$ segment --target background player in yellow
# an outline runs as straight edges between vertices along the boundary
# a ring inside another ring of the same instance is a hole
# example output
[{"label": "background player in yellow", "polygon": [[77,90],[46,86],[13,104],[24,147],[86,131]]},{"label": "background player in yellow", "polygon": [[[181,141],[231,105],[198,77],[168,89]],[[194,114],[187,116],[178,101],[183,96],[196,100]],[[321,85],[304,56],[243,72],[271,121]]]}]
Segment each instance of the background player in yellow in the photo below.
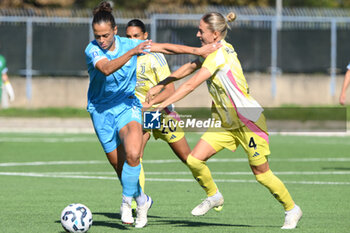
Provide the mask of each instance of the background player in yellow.
[{"label": "background player in yellow", "polygon": [[[267,131],[262,107],[250,96],[248,86],[234,48],[224,40],[229,27],[225,18],[219,13],[207,13],[201,18],[197,35],[203,45],[221,41],[222,47],[205,58],[205,60],[201,59],[183,65],[168,78],[150,90],[147,96],[147,100],[152,100],[168,83],[182,78],[199,69],[197,73],[178,88],[174,94],[160,104],[157,108],[161,109],[183,98],[195,89],[202,83],[206,81],[213,100],[212,117],[221,120],[223,128],[214,130],[209,129],[202,137],[188,157],[187,164],[190,168],[194,177],[207,193],[207,198],[199,205],[192,210],[192,214],[196,216],[204,215],[212,208],[222,206],[224,202],[223,196],[219,191],[206,164],[207,160],[224,148],[234,151],[241,144],[247,154],[251,169],[257,181],[266,187],[283,206],[285,211],[285,221],[282,229],[294,229],[302,215],[300,207],[296,205],[282,181],[273,174],[269,167],[267,156],[270,152]],[[236,17],[234,13],[230,13],[227,17],[227,21],[233,21]],[[156,44],[157,51],[163,52],[158,46],[166,47],[166,45]]]},{"label": "background player in yellow", "polygon": [[[174,93],[175,89],[174,84],[167,85],[162,92],[162,93],[155,98],[149,103],[145,102],[146,95],[150,88],[154,86],[158,83],[163,80],[171,74],[166,60],[163,54],[159,53],[150,53],[138,56],[137,61],[137,75],[136,73],[137,80],[135,92],[136,97],[141,101],[144,109],[147,109],[153,106],[154,107]],[[186,140],[184,132],[180,127],[176,127],[177,124],[171,124],[176,126],[175,127],[167,128],[162,125],[160,129],[151,129],[143,131],[143,140],[141,152],[141,163],[143,157],[144,149],[148,140],[150,139],[151,132],[156,140],[159,138],[168,143],[172,150],[183,163],[186,163],[187,157],[190,153],[190,148]],[[144,23],[138,19],[134,19],[129,21],[126,27],[126,37],[133,39],[145,40],[149,38]],[[167,124],[170,121],[176,122],[178,114],[173,111],[173,106],[168,106],[163,110],[162,114]],[[145,177],[142,165],[139,182],[143,190],[145,185]],[[135,208],[135,201],[132,207]]]}]

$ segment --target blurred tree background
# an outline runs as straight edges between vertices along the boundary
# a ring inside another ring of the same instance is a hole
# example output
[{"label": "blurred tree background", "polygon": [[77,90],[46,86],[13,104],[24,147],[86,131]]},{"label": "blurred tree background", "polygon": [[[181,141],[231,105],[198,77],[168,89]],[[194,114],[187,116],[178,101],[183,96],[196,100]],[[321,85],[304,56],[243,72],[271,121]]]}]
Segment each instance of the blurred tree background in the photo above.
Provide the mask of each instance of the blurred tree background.
[{"label": "blurred tree background", "polygon": [[[139,9],[137,10],[146,9],[151,7],[172,6],[178,7],[185,6],[195,6],[218,5],[229,6],[227,5],[238,6],[256,6],[260,7],[269,6],[275,6],[277,0],[112,0],[109,2],[113,2],[114,6],[120,9]],[[49,7],[62,8],[70,8],[74,9],[81,8],[93,8],[102,0],[0,0],[0,8],[45,8]],[[283,6],[288,7],[311,7],[334,8],[350,8],[350,0],[283,0]]]}]

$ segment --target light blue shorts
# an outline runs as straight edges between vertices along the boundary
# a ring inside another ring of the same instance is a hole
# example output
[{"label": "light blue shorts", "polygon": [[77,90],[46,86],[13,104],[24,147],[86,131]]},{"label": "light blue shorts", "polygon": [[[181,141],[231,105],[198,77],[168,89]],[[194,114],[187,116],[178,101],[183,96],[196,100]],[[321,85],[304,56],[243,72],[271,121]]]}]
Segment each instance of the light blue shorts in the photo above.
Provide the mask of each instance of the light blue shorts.
[{"label": "light blue shorts", "polygon": [[119,106],[110,108],[104,111],[100,112],[95,110],[89,113],[91,117],[94,127],[95,131],[100,142],[106,154],[116,149],[120,145],[121,141],[119,137],[119,132],[124,126],[133,121],[139,122],[142,126],[142,118],[141,107],[134,105],[126,107],[121,111]]}]

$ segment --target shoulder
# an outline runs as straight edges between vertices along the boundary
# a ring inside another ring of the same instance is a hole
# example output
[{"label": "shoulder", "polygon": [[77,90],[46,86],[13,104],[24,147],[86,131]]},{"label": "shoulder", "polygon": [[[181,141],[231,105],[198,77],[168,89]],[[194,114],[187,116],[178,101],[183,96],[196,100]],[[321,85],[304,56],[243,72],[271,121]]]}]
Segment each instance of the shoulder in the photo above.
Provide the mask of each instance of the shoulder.
[{"label": "shoulder", "polygon": [[217,63],[219,61],[223,60],[224,56],[224,51],[225,49],[223,45],[222,47],[208,55],[204,60],[203,63],[209,63],[213,62]]},{"label": "shoulder", "polygon": [[155,53],[151,52],[153,53],[146,54],[149,55],[150,60],[154,62],[158,63],[162,66],[167,64],[167,62],[164,55],[161,53]]},{"label": "shoulder", "polygon": [[85,50],[85,54],[88,55],[94,53],[92,52],[97,52],[101,50],[101,48],[97,45],[96,41],[91,41],[93,42],[90,42],[87,46]]}]

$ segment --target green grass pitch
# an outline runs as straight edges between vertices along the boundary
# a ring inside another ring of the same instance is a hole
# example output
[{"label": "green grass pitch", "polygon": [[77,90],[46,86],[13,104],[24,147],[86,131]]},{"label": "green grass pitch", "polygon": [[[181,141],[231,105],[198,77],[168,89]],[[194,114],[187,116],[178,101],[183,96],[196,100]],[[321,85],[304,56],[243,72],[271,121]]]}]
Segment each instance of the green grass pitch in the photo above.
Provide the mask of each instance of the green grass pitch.
[{"label": "green grass pitch", "polygon": [[[233,153],[227,150],[222,151],[209,160],[208,164],[220,190],[226,199],[222,212],[209,211],[204,217],[192,217],[190,211],[205,198],[205,193],[193,179],[188,169],[173,154],[167,144],[161,141],[150,140],[145,151],[144,164],[146,175],[146,193],[152,196],[154,203],[149,212],[149,225],[143,229],[137,229],[121,224],[119,210],[121,199],[121,187],[94,134],[56,134],[0,133],[0,233],[39,233],[64,232],[60,224],[60,213],[67,204],[80,202],[88,206],[93,213],[93,225],[88,232],[94,233],[123,232],[131,231],[180,233],[209,232],[266,233],[287,231],[280,228],[284,220],[284,213],[282,207],[270,194],[267,189],[256,182],[250,170],[242,148]],[[280,179],[284,181],[296,203],[300,205],[304,213],[303,217],[295,232],[324,233],[349,232],[350,226],[350,137],[287,136],[274,135],[270,137],[271,154],[269,158],[271,168]],[[192,148],[201,136],[200,134],[186,134]]]}]

